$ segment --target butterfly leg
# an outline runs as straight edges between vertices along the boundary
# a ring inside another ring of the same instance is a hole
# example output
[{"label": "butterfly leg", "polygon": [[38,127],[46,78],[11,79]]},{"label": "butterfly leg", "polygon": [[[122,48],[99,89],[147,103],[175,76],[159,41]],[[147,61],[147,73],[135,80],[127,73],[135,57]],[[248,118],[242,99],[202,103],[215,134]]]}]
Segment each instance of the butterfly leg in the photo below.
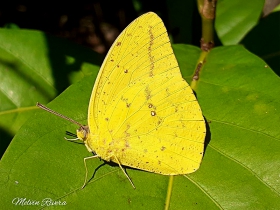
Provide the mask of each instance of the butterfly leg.
[{"label": "butterfly leg", "polygon": [[95,156],[92,156],[84,158],[84,164],[86,171],[85,179],[84,183],[82,187],[82,190],[85,186],[87,181],[88,171],[86,163],[86,160],[95,158],[99,158],[101,156],[97,155],[93,155]]},{"label": "butterfly leg", "polygon": [[121,165],[121,164],[116,156],[114,156],[114,157],[118,164],[121,169],[127,178],[130,182],[133,188],[135,189],[136,188],[133,183],[131,179],[130,178]]}]

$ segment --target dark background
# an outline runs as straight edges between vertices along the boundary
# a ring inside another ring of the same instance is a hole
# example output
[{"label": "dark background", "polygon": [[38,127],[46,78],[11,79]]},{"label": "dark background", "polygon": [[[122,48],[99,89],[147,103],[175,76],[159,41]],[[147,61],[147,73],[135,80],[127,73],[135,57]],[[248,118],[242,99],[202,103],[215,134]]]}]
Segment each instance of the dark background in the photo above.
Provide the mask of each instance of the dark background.
[{"label": "dark background", "polygon": [[200,17],[197,10],[196,0],[189,1],[169,0],[162,1],[157,0],[86,0],[61,2],[47,1],[14,1],[0,2],[0,27],[10,28],[31,29],[40,30],[56,36],[66,38],[85,46],[89,47],[99,53],[105,54],[119,33],[133,20],[143,13],[150,11],[156,12],[163,20],[171,37],[173,43],[182,43],[191,44],[199,46],[199,42],[201,35]]}]

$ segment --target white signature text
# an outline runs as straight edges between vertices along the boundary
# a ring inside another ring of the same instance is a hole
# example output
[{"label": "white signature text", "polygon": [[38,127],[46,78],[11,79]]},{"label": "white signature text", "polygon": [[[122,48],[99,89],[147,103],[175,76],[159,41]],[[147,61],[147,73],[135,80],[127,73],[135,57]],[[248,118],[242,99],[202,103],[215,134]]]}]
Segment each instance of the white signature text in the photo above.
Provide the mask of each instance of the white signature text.
[{"label": "white signature text", "polygon": [[41,200],[35,200],[24,198],[17,197],[12,200],[12,204],[20,206],[56,206],[67,205],[67,202],[65,201],[53,200],[50,198],[45,198]]}]

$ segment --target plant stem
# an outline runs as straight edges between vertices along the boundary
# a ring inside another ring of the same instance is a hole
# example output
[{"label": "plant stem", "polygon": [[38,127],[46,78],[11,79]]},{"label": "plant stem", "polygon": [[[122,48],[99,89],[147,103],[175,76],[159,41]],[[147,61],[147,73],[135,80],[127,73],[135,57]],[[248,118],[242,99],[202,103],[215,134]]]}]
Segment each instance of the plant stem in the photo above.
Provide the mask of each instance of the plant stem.
[{"label": "plant stem", "polygon": [[191,88],[194,90],[197,86],[197,82],[199,79],[200,72],[203,67],[204,62],[205,64],[206,57],[209,52],[214,46],[214,23],[216,8],[216,4],[217,0],[197,0],[198,8],[202,21],[202,31],[201,44],[201,48],[202,52],[198,61],[196,67],[191,84]]},{"label": "plant stem", "polygon": [[174,176],[172,174],[170,177],[169,175],[169,180],[167,194],[166,196],[165,207],[164,209],[167,210],[169,209],[171,196],[173,185]]}]

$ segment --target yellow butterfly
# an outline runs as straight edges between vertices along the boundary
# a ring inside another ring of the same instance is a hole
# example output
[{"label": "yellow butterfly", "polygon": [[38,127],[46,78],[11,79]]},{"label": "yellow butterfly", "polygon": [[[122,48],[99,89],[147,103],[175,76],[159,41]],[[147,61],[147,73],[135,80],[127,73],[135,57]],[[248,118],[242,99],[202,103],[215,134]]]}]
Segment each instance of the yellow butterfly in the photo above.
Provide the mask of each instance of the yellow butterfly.
[{"label": "yellow butterfly", "polygon": [[190,87],[182,77],[167,34],[166,29],[162,21],[155,13],[149,12],[134,20],[119,36],[115,41],[107,55],[102,65],[93,88],[88,110],[88,126],[84,126],[39,104],[38,106],[77,124],[81,127],[77,132],[78,139],[82,140],[89,152],[97,154],[83,159],[86,169],[85,186],[87,178],[86,160],[98,157],[106,161],[111,161],[118,164],[134,187],[131,180],[123,169],[122,165],[160,174],[167,175],[187,174],[196,171],[199,167],[203,156],[205,135],[206,131],[204,119],[199,105]]}]

